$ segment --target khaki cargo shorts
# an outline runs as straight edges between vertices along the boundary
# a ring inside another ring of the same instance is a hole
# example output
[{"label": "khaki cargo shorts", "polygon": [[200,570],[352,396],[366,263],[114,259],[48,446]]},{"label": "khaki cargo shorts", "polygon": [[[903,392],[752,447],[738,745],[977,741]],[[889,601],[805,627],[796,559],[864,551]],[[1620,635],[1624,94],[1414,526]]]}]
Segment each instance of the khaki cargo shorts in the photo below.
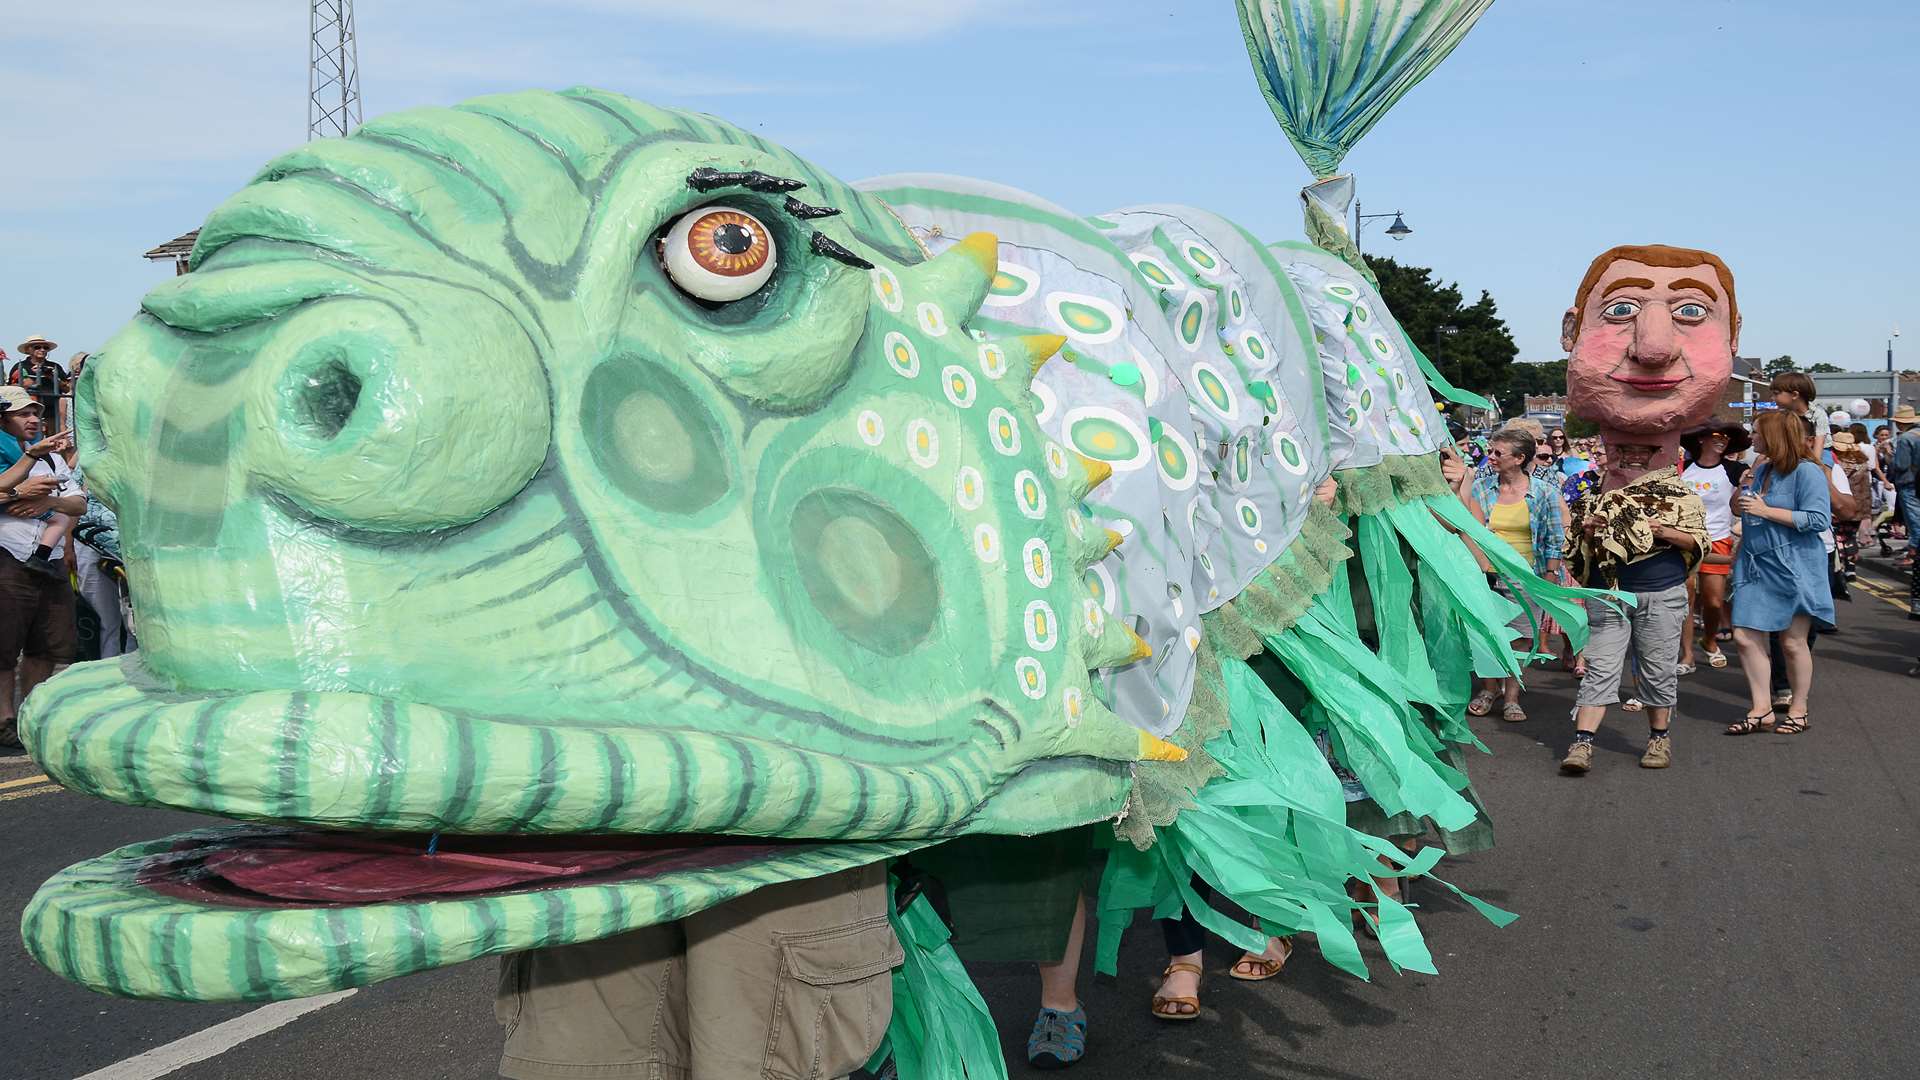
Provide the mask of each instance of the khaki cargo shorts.
[{"label": "khaki cargo shorts", "polygon": [[873,864],[814,879],[771,886],[681,920],[596,941],[508,955],[503,961],[495,1015],[507,1031],[500,1075],[518,1080],[810,1080],[843,1076],[866,1063],[885,1033],[892,1007],[891,971],[904,957],[887,918],[888,893],[885,864]]}]

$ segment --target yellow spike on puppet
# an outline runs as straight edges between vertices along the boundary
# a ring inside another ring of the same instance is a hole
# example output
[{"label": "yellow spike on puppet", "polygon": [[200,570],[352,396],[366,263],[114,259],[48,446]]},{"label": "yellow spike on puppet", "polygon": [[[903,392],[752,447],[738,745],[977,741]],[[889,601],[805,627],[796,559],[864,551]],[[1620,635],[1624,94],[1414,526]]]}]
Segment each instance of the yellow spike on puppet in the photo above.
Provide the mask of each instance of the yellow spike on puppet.
[{"label": "yellow spike on puppet", "polygon": [[1083,498],[1108,480],[1112,475],[1112,467],[1108,463],[1077,454],[1073,455],[1081,466],[1083,475],[1079,483],[1073,485],[1071,490],[1075,499]]},{"label": "yellow spike on puppet", "polygon": [[994,281],[998,265],[998,240],[992,233],[978,232],[968,235],[927,262],[908,269],[903,276],[909,280],[908,299],[932,299],[943,307],[949,321],[958,324],[970,320],[979,310]]},{"label": "yellow spike on puppet", "polygon": [[1101,553],[1102,557],[1121,546],[1125,538],[1120,532],[1112,529],[1103,530],[1105,538],[1105,549]]},{"label": "yellow spike on puppet", "polygon": [[1147,761],[1179,762],[1187,759],[1188,753],[1185,749],[1156,737],[1143,730],[1138,733],[1140,760]]},{"label": "yellow spike on puppet", "polygon": [[1078,726],[1068,733],[1069,743],[1068,748],[1103,760],[1120,761],[1154,761],[1175,762],[1187,759],[1187,751],[1128,724],[1096,701],[1087,700]]},{"label": "yellow spike on puppet", "polygon": [[1090,669],[1125,666],[1153,656],[1152,647],[1121,619],[1107,618],[1098,639],[1089,647],[1085,661]]},{"label": "yellow spike on puppet", "polygon": [[1063,335],[1037,334],[1020,336],[1002,340],[1007,353],[1008,368],[1018,383],[1013,395],[1018,397],[1026,391],[1041,368],[1058,353],[1067,340]]}]

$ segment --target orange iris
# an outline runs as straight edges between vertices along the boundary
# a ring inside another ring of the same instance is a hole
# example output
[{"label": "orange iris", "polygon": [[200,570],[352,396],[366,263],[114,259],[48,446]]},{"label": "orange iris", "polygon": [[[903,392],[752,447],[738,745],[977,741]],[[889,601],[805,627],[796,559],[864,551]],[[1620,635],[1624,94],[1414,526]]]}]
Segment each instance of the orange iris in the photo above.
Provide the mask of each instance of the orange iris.
[{"label": "orange iris", "polygon": [[686,240],[688,250],[698,266],[717,275],[735,277],[751,274],[766,264],[771,254],[771,247],[760,223],[748,215],[729,209],[719,209],[701,216],[690,228]]}]

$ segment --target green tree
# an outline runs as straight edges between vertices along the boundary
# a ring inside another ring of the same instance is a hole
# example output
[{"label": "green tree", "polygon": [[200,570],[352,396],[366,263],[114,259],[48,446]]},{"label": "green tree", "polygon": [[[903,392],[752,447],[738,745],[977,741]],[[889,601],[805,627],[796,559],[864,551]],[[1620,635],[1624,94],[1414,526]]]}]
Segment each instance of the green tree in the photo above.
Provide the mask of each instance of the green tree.
[{"label": "green tree", "polygon": [[[1517,347],[1491,296],[1483,290],[1477,301],[1467,304],[1457,283],[1438,282],[1430,268],[1403,266],[1390,257],[1366,256],[1379,282],[1381,296],[1412,341],[1456,387],[1499,398],[1505,412],[1514,413],[1518,404],[1512,384]],[[1559,384],[1564,388],[1564,369]]]},{"label": "green tree", "polygon": [[1762,374],[1769,379],[1776,376],[1796,370],[1793,358],[1789,355],[1782,355],[1766,361],[1762,368]]},{"label": "green tree", "polygon": [[1566,360],[1535,363],[1516,362],[1509,369],[1509,389],[1515,395],[1539,395],[1564,394],[1566,390]]},{"label": "green tree", "polygon": [[1844,369],[1836,365],[1825,362],[1820,362],[1812,365],[1805,370],[1810,374],[1841,373]]}]

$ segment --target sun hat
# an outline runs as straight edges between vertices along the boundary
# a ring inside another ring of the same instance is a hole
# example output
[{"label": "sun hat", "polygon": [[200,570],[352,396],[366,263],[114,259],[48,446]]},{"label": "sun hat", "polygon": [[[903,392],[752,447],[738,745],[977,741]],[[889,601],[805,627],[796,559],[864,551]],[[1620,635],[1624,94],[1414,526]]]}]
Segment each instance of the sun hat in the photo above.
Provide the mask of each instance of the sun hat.
[{"label": "sun hat", "polygon": [[1903,403],[1895,409],[1890,418],[1893,423],[1903,425],[1912,425],[1920,422],[1920,415],[1916,415],[1914,407]]},{"label": "sun hat", "polygon": [[18,349],[23,353],[31,346],[45,346],[50,352],[57,347],[57,343],[47,338],[43,335],[35,335],[20,343]]},{"label": "sun hat", "polygon": [[1751,434],[1738,422],[1726,421],[1698,426],[1683,433],[1680,440],[1691,458],[1698,458],[1701,441],[1707,434],[1717,433],[1725,435],[1729,441],[1724,455],[1731,457],[1744,452],[1752,446]]},{"label": "sun hat", "polygon": [[1843,430],[1833,432],[1830,437],[1830,441],[1835,448],[1844,449],[1850,449],[1856,447],[1856,440],[1852,433]]},{"label": "sun hat", "polygon": [[0,386],[0,414],[17,412],[29,409],[42,410],[41,404],[22,387],[14,385]]}]

